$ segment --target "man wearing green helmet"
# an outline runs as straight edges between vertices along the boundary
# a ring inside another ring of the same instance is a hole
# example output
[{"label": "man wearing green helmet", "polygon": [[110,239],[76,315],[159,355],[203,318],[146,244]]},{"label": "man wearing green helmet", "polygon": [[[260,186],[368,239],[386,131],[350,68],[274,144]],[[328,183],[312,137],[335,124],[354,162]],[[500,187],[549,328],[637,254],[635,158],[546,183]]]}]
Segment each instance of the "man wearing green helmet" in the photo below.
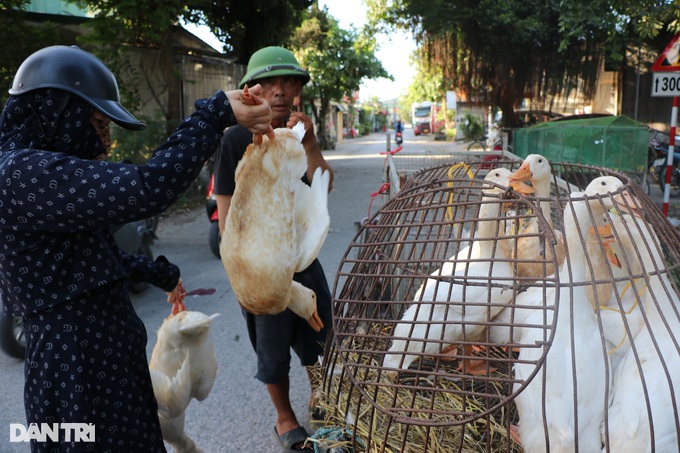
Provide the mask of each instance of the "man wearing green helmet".
[{"label": "man wearing green helmet", "polygon": [[[318,363],[318,356],[322,355],[331,322],[331,295],[321,264],[316,259],[308,268],[296,274],[293,279],[316,292],[318,313],[325,327],[317,334],[307,322],[288,309],[278,315],[254,315],[243,310],[251,342],[256,353],[258,362],[256,378],[265,384],[277,412],[277,419],[274,429],[285,451],[308,450],[312,447],[304,442],[309,433],[299,423],[291,405],[289,394],[290,349],[293,349],[308,372],[312,386],[314,385],[310,368]],[[261,97],[268,102],[272,111],[272,128],[292,127],[299,122],[304,122],[306,133],[302,141],[307,156],[308,167],[305,175],[300,175],[305,182],[310,183],[316,167],[328,170],[331,176],[331,188],[333,173],[322,155],[315,136],[311,119],[301,112],[293,112],[294,101],[301,94],[302,88],[310,79],[309,74],[299,66],[297,59],[290,51],[280,47],[266,47],[254,53],[249,61],[246,74],[241,81],[240,88],[260,84],[263,89]],[[218,209],[219,229],[223,231],[227,214],[235,188],[235,170],[247,147],[252,141],[252,133],[244,128],[237,126],[228,129],[224,134],[215,161],[215,192]]]}]

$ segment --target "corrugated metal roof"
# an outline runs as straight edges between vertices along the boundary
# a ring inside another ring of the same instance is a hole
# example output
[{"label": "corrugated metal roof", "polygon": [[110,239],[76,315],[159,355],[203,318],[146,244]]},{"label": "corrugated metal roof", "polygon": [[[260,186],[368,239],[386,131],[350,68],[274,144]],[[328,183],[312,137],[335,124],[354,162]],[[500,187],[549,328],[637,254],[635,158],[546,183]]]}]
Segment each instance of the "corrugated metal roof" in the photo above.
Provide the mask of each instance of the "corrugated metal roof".
[{"label": "corrugated metal roof", "polygon": [[26,11],[34,13],[58,15],[76,17],[93,17],[94,15],[86,9],[78,7],[74,4],[65,1],[55,0],[33,0],[26,6]]}]

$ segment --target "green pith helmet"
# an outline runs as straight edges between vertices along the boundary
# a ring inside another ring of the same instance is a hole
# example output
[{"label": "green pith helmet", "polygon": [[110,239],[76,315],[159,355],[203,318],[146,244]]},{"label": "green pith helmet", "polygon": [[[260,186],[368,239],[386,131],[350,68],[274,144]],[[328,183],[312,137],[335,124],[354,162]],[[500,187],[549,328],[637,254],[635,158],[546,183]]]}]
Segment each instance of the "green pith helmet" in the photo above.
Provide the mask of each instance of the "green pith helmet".
[{"label": "green pith helmet", "polygon": [[257,80],[270,77],[285,76],[294,76],[300,78],[303,86],[310,80],[310,76],[308,72],[301,68],[293,53],[288,50],[281,47],[270,46],[259,50],[252,55],[249,61],[246,74],[241,81],[239,88],[243,88],[247,84],[250,86],[255,84]]}]

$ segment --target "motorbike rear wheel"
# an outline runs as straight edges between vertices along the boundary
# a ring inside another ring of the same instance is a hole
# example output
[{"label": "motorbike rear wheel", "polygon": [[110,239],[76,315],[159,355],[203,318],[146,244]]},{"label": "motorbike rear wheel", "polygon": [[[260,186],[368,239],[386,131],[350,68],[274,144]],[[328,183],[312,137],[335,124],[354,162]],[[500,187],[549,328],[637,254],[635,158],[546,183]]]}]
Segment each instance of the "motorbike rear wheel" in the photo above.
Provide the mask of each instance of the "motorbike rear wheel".
[{"label": "motorbike rear wheel", "polygon": [[16,358],[21,359],[25,359],[26,341],[23,326],[23,321],[21,317],[7,316],[0,310],[0,349],[10,356]]},{"label": "motorbike rear wheel", "polygon": [[[670,197],[680,197],[680,175],[677,169],[674,169],[671,179],[670,188]],[[663,193],[665,191],[666,175],[667,168],[665,165],[658,174],[659,176],[659,185]]]},{"label": "motorbike rear wheel", "polygon": [[652,175],[650,174],[645,175],[644,173],[636,172],[631,172],[626,174],[632,179],[633,183],[634,182],[640,186],[645,194],[649,196],[651,189],[649,179]]},{"label": "motorbike rear wheel", "polygon": [[220,239],[219,226],[218,221],[211,221],[210,229],[209,234],[209,242],[210,248],[213,254],[218,258],[220,258]]},{"label": "motorbike rear wheel", "polygon": [[152,240],[157,239],[156,232],[159,222],[159,215],[156,215],[145,219],[145,223],[147,228],[148,233],[150,236]]},{"label": "motorbike rear wheel", "polygon": [[469,151],[480,151],[485,152],[486,150],[486,146],[483,141],[476,140],[472,142],[471,142],[467,149]]}]

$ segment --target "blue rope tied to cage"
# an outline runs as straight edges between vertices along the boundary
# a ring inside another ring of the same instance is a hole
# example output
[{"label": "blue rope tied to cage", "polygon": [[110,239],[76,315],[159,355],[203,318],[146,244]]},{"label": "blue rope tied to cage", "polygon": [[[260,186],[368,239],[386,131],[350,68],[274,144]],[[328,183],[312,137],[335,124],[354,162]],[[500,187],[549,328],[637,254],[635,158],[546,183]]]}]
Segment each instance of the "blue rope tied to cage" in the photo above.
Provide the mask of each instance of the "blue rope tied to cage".
[{"label": "blue rope tied to cage", "polygon": [[[339,427],[320,427],[310,438],[315,439],[314,446],[314,453],[352,453],[355,451],[351,446],[351,440],[354,435],[353,431],[347,428]],[[365,444],[357,436],[356,441],[365,451]]]}]

